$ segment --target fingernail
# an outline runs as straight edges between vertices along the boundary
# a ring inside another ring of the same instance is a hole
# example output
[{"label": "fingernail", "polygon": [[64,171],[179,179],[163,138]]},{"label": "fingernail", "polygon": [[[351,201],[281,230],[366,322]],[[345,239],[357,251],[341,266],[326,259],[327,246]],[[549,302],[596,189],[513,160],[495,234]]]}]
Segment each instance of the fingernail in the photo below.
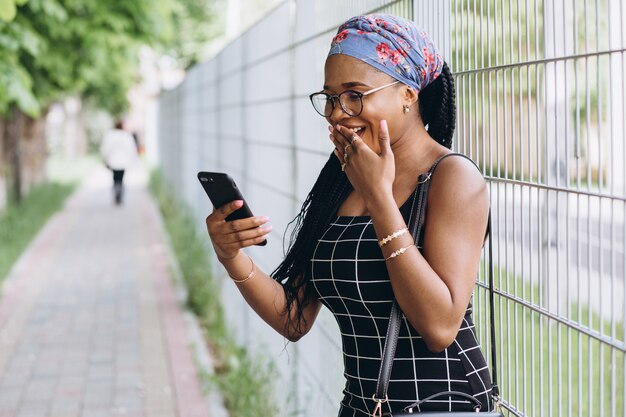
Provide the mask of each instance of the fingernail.
[{"label": "fingernail", "polygon": [[334,140],[334,135],[332,134],[330,134],[329,137],[331,141]]},{"label": "fingernail", "polygon": [[387,128],[387,124],[386,120],[381,120],[381,127],[386,129]]},{"label": "fingernail", "polygon": [[262,216],[261,219],[263,222],[267,222],[271,219],[270,218],[266,216]]},{"label": "fingernail", "polygon": [[233,208],[234,207],[238,207],[243,205],[243,201],[241,200],[237,200],[232,203]]},{"label": "fingernail", "polygon": [[339,124],[334,127],[338,130],[340,130],[341,126]]},{"label": "fingernail", "polygon": [[330,131],[332,133],[334,129],[333,128],[332,126],[328,126],[329,133]]}]

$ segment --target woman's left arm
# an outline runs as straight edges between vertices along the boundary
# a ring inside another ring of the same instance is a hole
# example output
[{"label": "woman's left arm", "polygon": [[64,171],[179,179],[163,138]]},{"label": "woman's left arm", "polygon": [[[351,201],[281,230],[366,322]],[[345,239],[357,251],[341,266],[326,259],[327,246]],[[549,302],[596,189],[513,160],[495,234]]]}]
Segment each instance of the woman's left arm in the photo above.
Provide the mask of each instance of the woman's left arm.
[{"label": "woman's left arm", "polygon": [[[394,294],[405,316],[424,339],[429,349],[435,352],[442,351],[452,343],[458,332],[474,288],[489,212],[489,197],[484,179],[471,162],[462,157],[450,157],[442,160],[431,179],[424,233],[423,252],[419,251],[410,235],[406,234],[392,240],[382,247],[383,255],[386,259],[396,250],[408,246],[407,252],[386,261]],[[405,222],[393,198],[383,197],[372,202],[370,213],[379,240],[405,226]]]}]

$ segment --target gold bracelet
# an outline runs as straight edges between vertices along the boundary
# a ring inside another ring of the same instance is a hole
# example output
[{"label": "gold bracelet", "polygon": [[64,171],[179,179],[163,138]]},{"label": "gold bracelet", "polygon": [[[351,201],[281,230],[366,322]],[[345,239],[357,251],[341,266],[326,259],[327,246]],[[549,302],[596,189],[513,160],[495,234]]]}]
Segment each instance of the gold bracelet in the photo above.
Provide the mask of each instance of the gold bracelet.
[{"label": "gold bracelet", "polygon": [[385,245],[385,244],[394,239],[408,232],[408,228],[404,226],[404,228],[398,230],[389,235],[382,239],[378,242],[380,248],[381,247]]},{"label": "gold bracelet", "polygon": [[241,279],[237,279],[232,276],[233,275],[228,274],[231,279],[236,283],[241,284],[239,283],[244,283],[250,279],[254,274],[255,272],[254,263],[251,257],[247,256],[250,260],[252,265],[252,269],[251,271],[245,278]]},{"label": "gold bracelet", "polygon": [[407,249],[415,245],[413,244],[407,246],[397,250],[392,253],[389,257],[385,258],[385,262],[386,261],[393,258],[398,256],[406,252]]}]

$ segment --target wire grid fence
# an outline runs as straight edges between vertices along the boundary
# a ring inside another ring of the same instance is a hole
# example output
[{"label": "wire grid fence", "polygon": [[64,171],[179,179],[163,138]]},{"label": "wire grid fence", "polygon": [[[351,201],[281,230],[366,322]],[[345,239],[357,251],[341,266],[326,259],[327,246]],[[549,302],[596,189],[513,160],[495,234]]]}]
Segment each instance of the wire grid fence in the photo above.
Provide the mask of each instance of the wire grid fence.
[{"label": "wire grid fence", "polygon": [[[500,385],[505,407],[525,416],[625,416],[626,249],[626,150],[624,146],[626,81],[626,7],[621,0],[510,0],[318,1],[292,0],[284,2],[210,61],[194,68],[180,87],[161,97],[159,120],[160,161],[165,175],[202,220],[212,209],[195,178],[197,170],[227,171],[234,177],[256,214],[269,214],[275,230],[267,247],[248,250],[260,267],[268,273],[282,260],[283,236],[332,150],[322,121],[310,107],[307,95],[323,85],[323,64],[331,38],[339,24],[355,14],[380,11],[413,18],[430,33],[451,66],[456,80],[458,119],[454,148],[472,157],[482,169],[490,187],[495,254],[496,322]],[[240,342],[277,358],[281,415],[324,416],[336,414],[343,382],[340,338],[334,319],[324,311],[309,335],[299,343],[286,345],[251,312],[235,288],[225,281],[223,291],[228,320]],[[474,299],[475,317],[484,353],[489,356],[486,264],[482,266]],[[214,274],[225,277],[224,271],[215,265]]]},{"label": "wire grid fence", "polygon": [[[496,273],[498,348],[503,395],[514,408],[530,416],[625,416],[625,280],[626,149],[624,145],[626,79],[624,14],[626,7],[622,0],[558,1],[523,0],[505,1],[457,1],[452,2],[451,38],[459,108],[457,147],[481,165],[490,184],[494,227]],[[487,293],[483,279],[475,297],[481,324],[486,320]],[[486,326],[480,327],[480,339],[487,342]]]}]

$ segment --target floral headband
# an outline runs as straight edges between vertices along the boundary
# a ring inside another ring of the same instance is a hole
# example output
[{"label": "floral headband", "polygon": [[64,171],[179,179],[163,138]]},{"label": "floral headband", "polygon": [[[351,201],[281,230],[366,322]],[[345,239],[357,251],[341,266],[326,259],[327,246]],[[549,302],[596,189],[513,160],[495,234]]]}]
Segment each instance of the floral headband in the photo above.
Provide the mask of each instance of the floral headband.
[{"label": "floral headband", "polygon": [[443,58],[426,32],[417,27],[412,21],[388,14],[373,14],[353,17],[340,26],[336,35],[333,39],[328,56],[336,54],[345,54],[361,60],[409,86],[419,92],[437,78],[441,73],[443,65]]}]

